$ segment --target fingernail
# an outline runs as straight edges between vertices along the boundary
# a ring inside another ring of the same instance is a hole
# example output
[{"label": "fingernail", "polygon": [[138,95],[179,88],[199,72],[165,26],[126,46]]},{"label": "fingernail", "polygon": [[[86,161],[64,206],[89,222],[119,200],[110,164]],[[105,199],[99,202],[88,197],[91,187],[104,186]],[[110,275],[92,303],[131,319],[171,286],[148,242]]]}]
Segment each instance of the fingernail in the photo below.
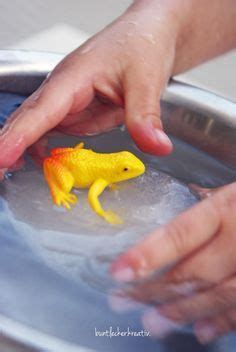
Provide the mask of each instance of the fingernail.
[{"label": "fingernail", "polygon": [[216,327],[212,324],[206,323],[199,323],[198,325],[197,323],[194,329],[196,335],[199,341],[203,344],[209,343],[217,337],[218,335]]},{"label": "fingernail", "polygon": [[111,267],[111,271],[110,269],[113,278],[117,281],[120,282],[129,282],[134,280],[135,279],[135,275],[134,271],[131,267],[126,265],[127,264],[116,262],[118,263],[114,263]]},{"label": "fingernail", "polygon": [[172,143],[169,138],[164,131],[163,131],[159,129],[156,129],[154,130],[156,138],[160,144],[166,144],[164,145],[172,146]]},{"label": "fingernail", "polygon": [[156,309],[152,309],[144,314],[142,318],[142,322],[145,329],[149,331],[152,337],[160,338],[164,338],[172,332],[180,329],[182,326],[165,317]]}]

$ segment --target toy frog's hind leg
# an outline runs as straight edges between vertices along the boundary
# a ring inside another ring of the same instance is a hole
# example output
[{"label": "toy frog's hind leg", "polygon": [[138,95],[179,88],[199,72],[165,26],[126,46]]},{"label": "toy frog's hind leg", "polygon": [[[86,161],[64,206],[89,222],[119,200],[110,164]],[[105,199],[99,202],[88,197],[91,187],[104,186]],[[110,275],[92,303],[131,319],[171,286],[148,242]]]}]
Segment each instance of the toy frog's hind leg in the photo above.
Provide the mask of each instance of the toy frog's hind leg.
[{"label": "toy frog's hind leg", "polygon": [[119,216],[108,210],[109,211],[104,211],[100,203],[98,198],[99,196],[104,190],[108,185],[107,181],[103,179],[97,179],[92,185],[89,190],[88,197],[89,202],[92,208],[98,215],[102,217],[110,223],[113,224],[118,224],[122,223],[122,221],[119,217]]},{"label": "toy frog's hind leg", "polygon": [[64,153],[72,152],[75,148],[76,150],[81,149],[83,149],[84,145],[84,143],[82,142],[80,143],[73,148],[69,147],[67,148],[59,147],[52,149],[50,153],[51,153],[51,156],[53,156],[61,154],[66,154]]},{"label": "toy frog's hind leg", "polygon": [[69,210],[71,208],[70,204],[75,204],[77,201],[77,197],[73,194],[70,193],[74,183],[74,180],[72,175],[65,166],[64,166],[59,162],[53,158],[50,157],[44,160],[44,174],[48,184],[51,194],[54,203],[59,206],[62,205]]}]

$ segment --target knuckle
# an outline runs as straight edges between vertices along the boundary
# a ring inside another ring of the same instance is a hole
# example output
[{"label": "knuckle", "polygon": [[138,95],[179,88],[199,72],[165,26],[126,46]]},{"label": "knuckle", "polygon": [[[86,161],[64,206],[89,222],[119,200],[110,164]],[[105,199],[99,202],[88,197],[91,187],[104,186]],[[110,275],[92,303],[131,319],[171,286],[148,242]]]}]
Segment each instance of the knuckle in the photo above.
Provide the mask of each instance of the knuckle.
[{"label": "knuckle", "polygon": [[28,114],[35,113],[33,112],[43,108],[44,107],[44,103],[45,89],[47,83],[43,83],[30,97],[26,100],[22,106],[24,112],[26,111],[30,113]]},{"label": "knuckle", "polygon": [[148,102],[149,98],[147,97],[141,102],[137,102],[136,108],[138,111],[139,116],[144,120],[148,120],[147,119],[151,121],[159,120],[160,118],[160,107],[159,109],[158,105],[152,105],[151,102]]},{"label": "knuckle", "polygon": [[146,89],[145,96],[143,96],[142,101],[138,101],[139,107],[143,115],[158,115],[160,110],[159,104],[157,100],[157,96],[156,92],[152,92],[147,90]]},{"label": "knuckle", "polygon": [[225,312],[225,317],[228,323],[228,326],[230,330],[234,330],[236,326],[236,310],[229,310]]},{"label": "knuckle", "polygon": [[222,309],[223,308],[228,308],[235,302],[236,292],[236,286],[229,284],[231,285],[226,285],[222,287],[222,286],[215,290],[215,299],[217,306],[218,306]]},{"label": "knuckle", "polygon": [[221,290],[217,290],[215,293],[214,300],[214,304],[217,309],[222,309],[224,310],[228,308],[228,302],[226,293]]},{"label": "knuckle", "polygon": [[175,284],[184,283],[189,279],[190,275],[186,268],[180,267],[182,268],[177,268],[171,273],[170,273],[168,277],[169,281]]},{"label": "knuckle", "polygon": [[213,322],[216,327],[218,335],[220,336],[220,335],[225,333],[231,331],[232,327],[231,328],[231,323],[229,317],[227,313],[224,313],[224,315],[219,317],[218,318],[213,320]]},{"label": "knuckle", "polygon": [[176,221],[173,224],[169,225],[166,226],[166,234],[168,241],[168,246],[169,244],[172,248],[177,257],[181,257],[184,252],[185,252],[186,246],[186,232],[184,228],[180,222]]},{"label": "knuckle", "polygon": [[212,198],[215,206],[217,207],[220,214],[222,218],[227,214],[229,214],[236,210],[236,182],[224,187],[221,191],[217,192],[216,197]]},{"label": "knuckle", "polygon": [[31,111],[34,110],[38,103],[38,99],[35,99],[36,95],[36,92],[34,92],[33,95],[32,95],[24,102],[22,106],[25,111],[27,108],[28,112],[30,109]]},{"label": "knuckle", "polygon": [[175,285],[179,285],[179,291],[187,294],[195,292],[197,290],[208,289],[212,287],[213,285],[212,283],[202,277],[202,273],[197,272],[199,271],[194,271],[186,265],[178,265],[178,267],[173,270],[174,271],[170,273],[168,277],[169,281]]}]

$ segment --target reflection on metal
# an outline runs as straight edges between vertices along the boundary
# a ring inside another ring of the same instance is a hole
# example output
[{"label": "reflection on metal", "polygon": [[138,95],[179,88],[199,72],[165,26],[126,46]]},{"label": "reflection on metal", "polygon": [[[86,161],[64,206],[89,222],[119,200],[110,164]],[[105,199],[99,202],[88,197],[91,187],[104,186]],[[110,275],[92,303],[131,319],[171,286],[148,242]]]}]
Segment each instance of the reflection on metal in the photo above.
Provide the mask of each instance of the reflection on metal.
[{"label": "reflection on metal", "polygon": [[236,168],[236,104],[212,93],[197,88],[173,82],[168,86],[163,98],[163,104],[162,109],[164,125],[168,132],[194,146],[216,157],[225,163],[232,167]]},{"label": "reflection on metal", "polygon": [[17,93],[22,94],[29,94],[33,91],[40,85],[47,75],[56,65],[62,58],[62,55],[56,54],[45,53],[25,51],[9,50],[0,50],[0,91],[5,92]]},{"label": "reflection on metal", "polygon": [[[24,325],[0,315],[1,327],[1,334],[3,335],[3,339],[0,335],[0,340],[1,352],[5,351],[18,352],[34,352],[42,350],[43,346],[47,346],[47,351],[66,352],[96,352],[93,350],[85,347],[81,347],[77,345],[70,343],[64,341],[55,337],[49,335],[43,334],[35,329],[29,327],[25,327]],[[15,341],[19,341],[22,345],[16,344],[12,344],[12,340]],[[6,336],[10,339],[7,341],[5,336]],[[4,342],[5,346],[1,343]]]}]

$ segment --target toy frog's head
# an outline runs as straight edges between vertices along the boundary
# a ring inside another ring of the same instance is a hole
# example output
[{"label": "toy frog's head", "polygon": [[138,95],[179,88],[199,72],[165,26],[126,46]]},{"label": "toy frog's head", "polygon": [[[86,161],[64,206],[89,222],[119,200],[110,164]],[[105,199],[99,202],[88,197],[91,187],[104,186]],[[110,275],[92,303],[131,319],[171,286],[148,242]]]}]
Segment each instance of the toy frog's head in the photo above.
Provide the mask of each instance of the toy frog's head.
[{"label": "toy frog's head", "polygon": [[125,151],[117,153],[117,157],[115,167],[115,172],[113,176],[113,182],[118,182],[130,179],[139,176],[145,172],[145,166],[142,161],[137,158],[136,156],[131,153],[127,151]]}]

